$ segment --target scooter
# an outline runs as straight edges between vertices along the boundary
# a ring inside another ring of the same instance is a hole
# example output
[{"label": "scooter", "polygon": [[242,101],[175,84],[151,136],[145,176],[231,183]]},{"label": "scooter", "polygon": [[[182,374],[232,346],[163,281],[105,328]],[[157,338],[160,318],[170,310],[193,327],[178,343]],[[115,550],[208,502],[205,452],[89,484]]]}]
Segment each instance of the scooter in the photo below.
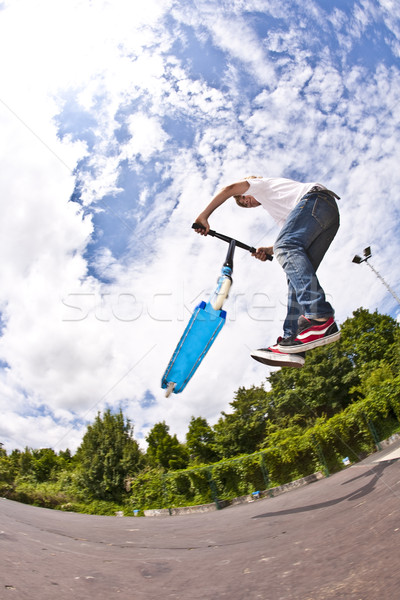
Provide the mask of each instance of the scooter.
[{"label": "scooter", "polygon": [[[207,302],[202,301],[196,307],[177,345],[169,363],[162,377],[161,387],[166,390],[166,397],[170,396],[172,392],[176,394],[183,391],[204,358],[226,321],[226,312],[222,308],[232,286],[233,259],[236,246],[252,253],[256,253],[256,248],[213,230],[209,230],[208,235],[221,239],[230,245],[218,279],[216,288]],[[195,222],[191,228],[198,229],[205,227]],[[272,256],[267,255],[267,259],[272,261]]]}]

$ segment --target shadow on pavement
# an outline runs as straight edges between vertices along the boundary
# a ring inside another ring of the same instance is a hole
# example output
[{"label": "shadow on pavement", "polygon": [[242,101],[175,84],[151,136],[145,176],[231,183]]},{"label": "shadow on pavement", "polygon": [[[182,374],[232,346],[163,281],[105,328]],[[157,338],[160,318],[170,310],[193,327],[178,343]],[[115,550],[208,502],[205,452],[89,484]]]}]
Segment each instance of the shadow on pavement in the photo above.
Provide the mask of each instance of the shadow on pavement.
[{"label": "shadow on pavement", "polygon": [[346,485],[359,479],[363,479],[371,475],[371,478],[365,485],[354,491],[346,495],[319,503],[299,507],[272,512],[268,512],[252,517],[253,519],[273,517],[275,516],[301,513],[320,509],[330,507],[345,501],[361,499],[363,497],[371,493],[375,488],[377,482],[382,476],[386,468],[396,461],[395,460],[382,463],[355,477],[342,483],[341,485]]}]

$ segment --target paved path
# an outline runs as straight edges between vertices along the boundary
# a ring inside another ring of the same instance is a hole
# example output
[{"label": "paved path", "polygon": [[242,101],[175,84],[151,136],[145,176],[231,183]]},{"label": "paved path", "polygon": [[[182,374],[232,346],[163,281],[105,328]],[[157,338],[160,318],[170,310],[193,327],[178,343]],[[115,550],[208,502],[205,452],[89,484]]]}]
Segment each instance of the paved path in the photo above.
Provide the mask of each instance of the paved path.
[{"label": "paved path", "polygon": [[394,600],[400,596],[400,443],[372,456],[364,461],[328,478],[283,495],[210,513],[160,518],[123,518],[79,515],[38,508],[0,499],[0,600],[115,600],[225,600]]}]

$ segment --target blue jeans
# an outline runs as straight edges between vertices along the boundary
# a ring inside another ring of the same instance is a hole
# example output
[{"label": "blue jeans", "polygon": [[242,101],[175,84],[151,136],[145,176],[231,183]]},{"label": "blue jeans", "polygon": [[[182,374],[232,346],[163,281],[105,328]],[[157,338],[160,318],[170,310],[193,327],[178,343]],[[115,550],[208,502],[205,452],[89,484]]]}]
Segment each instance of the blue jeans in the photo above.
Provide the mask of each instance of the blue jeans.
[{"label": "blue jeans", "polygon": [[309,319],[327,318],[334,315],[334,311],[330,303],[326,300],[324,291],[321,286],[316,275],[316,270],[335,236],[338,230],[340,221],[338,208],[334,197],[321,191],[306,194],[290,213],[274,245],[274,255],[284,270],[288,280],[288,296],[287,315],[283,327],[284,337],[295,335],[297,331],[297,323],[299,316],[303,315]]}]

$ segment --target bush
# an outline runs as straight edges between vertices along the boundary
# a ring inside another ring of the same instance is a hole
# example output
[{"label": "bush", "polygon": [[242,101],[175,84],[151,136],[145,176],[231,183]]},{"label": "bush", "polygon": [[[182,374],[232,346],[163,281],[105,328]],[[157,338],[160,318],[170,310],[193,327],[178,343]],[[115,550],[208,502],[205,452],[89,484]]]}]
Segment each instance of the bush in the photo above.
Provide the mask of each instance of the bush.
[{"label": "bush", "polygon": [[108,501],[95,500],[89,503],[75,502],[69,502],[56,507],[63,511],[73,512],[86,514],[108,516],[116,516],[116,514],[120,512],[126,516],[133,515],[125,506]]},{"label": "bush", "polygon": [[69,501],[70,497],[61,490],[58,483],[50,482],[39,483],[26,479],[22,479],[17,482],[13,490],[7,495],[10,499],[36,506],[53,509],[58,508],[63,504]]},{"label": "bush", "polygon": [[135,477],[130,480],[130,503],[132,507],[132,510],[142,510],[156,508],[162,508],[165,504],[165,487],[163,479],[164,472],[160,469],[146,469]]}]

